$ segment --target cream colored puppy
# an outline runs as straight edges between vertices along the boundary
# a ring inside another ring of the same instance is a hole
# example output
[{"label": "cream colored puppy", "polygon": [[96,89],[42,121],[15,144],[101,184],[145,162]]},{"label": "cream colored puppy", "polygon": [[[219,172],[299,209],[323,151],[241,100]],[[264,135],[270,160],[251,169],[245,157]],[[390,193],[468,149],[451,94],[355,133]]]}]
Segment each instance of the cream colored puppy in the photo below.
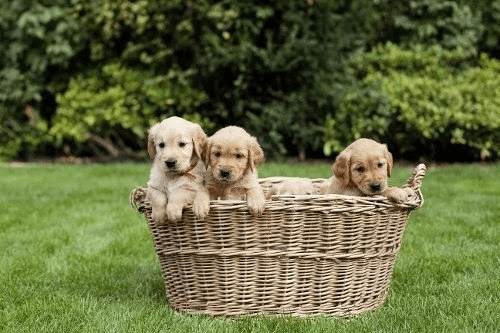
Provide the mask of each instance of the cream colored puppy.
[{"label": "cream colored puppy", "polygon": [[[182,217],[183,208],[194,202],[197,195],[203,195],[203,177],[205,170],[204,163],[200,160],[201,152],[206,149],[207,139],[206,135],[199,125],[190,122],[178,117],[170,117],[155,125],[149,130],[148,141],[148,151],[150,158],[154,160],[148,184],[147,198],[152,204],[152,217],[159,224],[165,223],[167,219],[171,221],[179,221]],[[197,204],[192,206],[195,218],[202,219],[208,214],[209,204],[201,200],[196,200]]]},{"label": "cream colored puppy", "polygon": [[266,195],[266,199],[268,199],[273,195],[310,195],[317,194],[313,183],[310,179],[293,177],[292,178],[288,178],[284,180],[279,184],[274,184]]},{"label": "cream colored puppy", "polygon": [[332,167],[333,175],[329,180],[323,190],[323,193],[329,193],[359,196],[367,196],[382,195],[394,202],[405,202],[411,193],[411,190],[398,188],[388,187],[387,182],[388,177],[390,177],[393,164],[392,154],[388,151],[387,146],[370,139],[363,138],[353,142],[343,151],[338,155]]},{"label": "cream colored puppy", "polygon": [[257,179],[257,172],[256,168],[263,160],[264,154],[255,137],[250,136],[244,129],[234,126],[229,126],[218,131],[208,139],[208,143],[207,148],[204,153],[204,158],[207,169],[205,176],[205,185],[208,195],[211,200],[221,199],[232,200],[247,200],[249,211],[252,215],[260,215],[264,212],[265,200],[263,191]]}]

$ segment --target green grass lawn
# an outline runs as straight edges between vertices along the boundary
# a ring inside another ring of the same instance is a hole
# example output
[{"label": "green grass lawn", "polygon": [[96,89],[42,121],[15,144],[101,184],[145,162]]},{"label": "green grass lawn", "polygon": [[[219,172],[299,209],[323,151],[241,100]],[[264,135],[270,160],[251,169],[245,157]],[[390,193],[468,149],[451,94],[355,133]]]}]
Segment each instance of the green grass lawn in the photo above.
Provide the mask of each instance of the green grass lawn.
[{"label": "green grass lawn", "polygon": [[[216,318],[205,315],[189,315],[176,313],[167,302],[161,272],[144,217],[128,206],[128,194],[133,187],[147,184],[150,164],[129,164],[111,165],[31,165],[18,167],[0,166],[0,332],[500,332],[500,164],[489,166],[468,165],[429,169],[422,186],[426,204],[411,215],[396,264],[388,297],[380,309],[348,320],[325,317],[302,319],[286,316],[233,318]],[[263,164],[260,169],[260,177],[277,176],[330,177],[330,166],[326,164]],[[396,167],[392,179],[392,185],[402,185],[411,172],[410,168]]]}]

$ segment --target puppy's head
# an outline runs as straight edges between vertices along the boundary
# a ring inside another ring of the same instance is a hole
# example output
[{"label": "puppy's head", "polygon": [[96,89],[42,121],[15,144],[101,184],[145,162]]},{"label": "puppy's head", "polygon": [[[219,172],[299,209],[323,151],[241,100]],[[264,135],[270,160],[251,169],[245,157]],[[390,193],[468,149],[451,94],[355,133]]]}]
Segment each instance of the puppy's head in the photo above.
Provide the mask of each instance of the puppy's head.
[{"label": "puppy's head", "polygon": [[339,179],[346,188],[352,186],[357,187],[360,191],[366,195],[374,195],[379,194],[386,188],[388,176],[390,177],[393,164],[392,154],[388,151],[387,146],[370,139],[359,139],[354,142],[338,155],[333,166],[333,172],[336,178]]},{"label": "puppy's head", "polygon": [[150,158],[155,160],[157,166],[161,168],[167,173],[181,173],[197,163],[201,156],[201,152],[206,149],[207,137],[199,125],[190,122],[178,117],[170,117],[155,125],[149,130],[148,139],[148,151]]},{"label": "puppy's head", "polygon": [[220,130],[208,139],[208,145],[204,155],[205,164],[211,167],[213,176],[217,181],[227,183],[232,183],[242,178],[245,174],[253,172],[256,166],[263,162],[264,154],[255,137],[250,136],[244,129],[234,126],[229,126]]}]

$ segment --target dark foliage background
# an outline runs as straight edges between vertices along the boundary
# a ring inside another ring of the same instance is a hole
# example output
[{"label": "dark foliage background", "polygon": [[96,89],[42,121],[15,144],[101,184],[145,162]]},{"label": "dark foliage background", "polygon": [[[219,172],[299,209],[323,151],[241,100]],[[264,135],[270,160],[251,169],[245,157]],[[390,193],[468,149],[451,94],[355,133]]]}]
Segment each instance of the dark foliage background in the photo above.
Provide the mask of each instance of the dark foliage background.
[{"label": "dark foliage background", "polygon": [[338,1],[314,0],[292,1],[199,0],[195,1],[165,0],[118,1],[48,0],[13,0],[0,3],[0,159],[29,159],[36,156],[94,156],[118,159],[145,156],[145,136],[150,125],[168,116],[178,115],[201,124],[208,135],[229,124],[242,126],[258,138],[269,158],[297,156],[302,158],[332,156],[354,139],[364,136],[387,142],[396,158],[459,161],[497,159],[500,151],[500,61],[500,1],[368,0]]}]

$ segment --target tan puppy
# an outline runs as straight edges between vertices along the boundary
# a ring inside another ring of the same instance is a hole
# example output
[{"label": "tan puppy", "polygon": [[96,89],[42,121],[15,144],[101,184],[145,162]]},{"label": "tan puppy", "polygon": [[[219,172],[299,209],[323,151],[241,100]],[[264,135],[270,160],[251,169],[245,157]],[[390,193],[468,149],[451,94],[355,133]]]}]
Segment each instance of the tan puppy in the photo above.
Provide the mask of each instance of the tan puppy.
[{"label": "tan puppy", "polygon": [[205,184],[207,191],[207,195],[212,200],[220,199],[233,200],[247,200],[249,211],[252,215],[260,215],[264,212],[265,200],[263,191],[257,180],[257,172],[256,168],[263,160],[264,154],[255,137],[250,136],[244,129],[234,126],[229,126],[218,131],[208,139],[208,143],[207,148],[203,155],[207,169],[205,176]]},{"label": "tan puppy", "polygon": [[[148,151],[150,158],[154,160],[148,184],[147,198],[152,204],[152,217],[159,224],[165,223],[167,219],[171,221],[179,221],[182,217],[182,212],[185,207],[193,202],[196,195],[203,191],[203,177],[205,170],[204,164],[200,159],[201,154],[206,148],[207,138],[200,126],[178,117],[170,117],[155,125],[149,130],[148,141]],[[209,203],[197,200],[197,205],[193,205],[193,211],[196,218],[203,219],[209,211]]]},{"label": "tan puppy", "polygon": [[382,195],[394,202],[402,202],[406,201],[411,192],[404,189],[388,187],[387,182],[388,177],[390,177],[393,164],[392,154],[388,151],[387,146],[370,139],[363,138],[353,142],[343,151],[338,155],[332,167],[334,176],[329,179],[322,193],[329,193],[359,196],[367,196]]},{"label": "tan puppy", "polygon": [[279,184],[273,185],[265,196],[267,200],[273,195],[310,195],[317,194],[313,183],[310,179],[293,177],[284,180]]}]

